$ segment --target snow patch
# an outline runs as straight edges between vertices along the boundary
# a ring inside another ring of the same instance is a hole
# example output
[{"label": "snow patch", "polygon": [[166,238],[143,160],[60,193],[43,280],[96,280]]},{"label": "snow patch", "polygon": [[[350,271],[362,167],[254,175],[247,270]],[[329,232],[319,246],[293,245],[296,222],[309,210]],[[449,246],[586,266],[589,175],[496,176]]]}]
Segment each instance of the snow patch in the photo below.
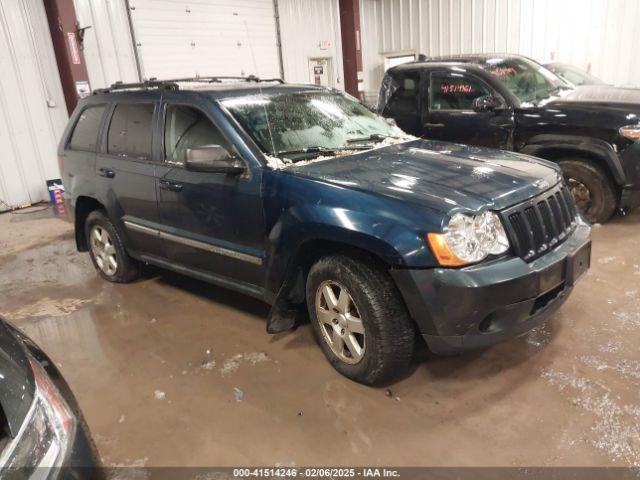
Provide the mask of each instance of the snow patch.
[{"label": "snow patch", "polygon": [[598,263],[603,264],[608,264],[613,262],[617,259],[616,258],[615,256],[606,256],[598,259]]},{"label": "snow patch", "polygon": [[550,343],[551,337],[551,331],[546,323],[529,331],[525,338],[526,343],[531,346],[538,348],[545,346]]},{"label": "snow patch", "polygon": [[609,340],[606,345],[599,345],[598,350],[602,353],[613,353],[618,351],[622,346],[622,342],[618,340]]},{"label": "snow patch", "polygon": [[[640,466],[640,405],[618,403],[619,397],[613,398],[609,390],[604,386],[591,381],[585,378],[549,369],[542,371],[542,378],[562,392],[567,391],[571,394],[570,400],[572,404],[593,415],[594,419],[591,428],[594,437],[586,440],[595,448],[604,452],[614,461],[619,461],[635,467]],[[603,365],[608,369],[607,365],[593,359],[586,359],[598,367]]]},{"label": "snow patch", "polygon": [[212,370],[216,367],[216,363],[215,359],[211,359],[202,363],[201,367],[206,370]]},{"label": "snow patch", "polygon": [[261,363],[269,360],[268,355],[264,352],[252,352],[246,353],[237,354],[225,360],[220,370],[221,375],[227,375],[233,373],[239,369],[242,362],[249,363],[254,366],[259,363]]}]

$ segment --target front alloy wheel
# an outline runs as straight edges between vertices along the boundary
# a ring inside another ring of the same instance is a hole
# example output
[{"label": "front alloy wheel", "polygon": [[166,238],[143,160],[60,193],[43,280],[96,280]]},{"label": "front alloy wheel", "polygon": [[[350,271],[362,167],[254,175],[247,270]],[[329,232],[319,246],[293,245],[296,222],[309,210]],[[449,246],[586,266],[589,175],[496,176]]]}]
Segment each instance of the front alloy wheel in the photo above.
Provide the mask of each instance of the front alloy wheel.
[{"label": "front alloy wheel", "polygon": [[90,232],[90,239],[91,249],[97,265],[104,274],[108,276],[112,276],[116,273],[118,266],[118,260],[116,251],[113,242],[106,229],[99,225],[94,225]]},{"label": "front alloy wheel", "polygon": [[357,307],[347,289],[340,283],[333,281],[324,281],[317,289],[315,304],[316,314],[323,338],[335,355],[342,361],[348,364],[356,364],[361,361],[364,355],[366,346],[365,339],[365,330]]},{"label": "front alloy wheel", "polygon": [[321,258],[310,268],[306,283],[306,300],[314,336],[330,364],[339,372],[348,378],[367,385],[379,384],[402,374],[411,362],[415,340],[414,326],[401,296],[391,278],[385,265],[375,258],[359,252],[332,255]]}]

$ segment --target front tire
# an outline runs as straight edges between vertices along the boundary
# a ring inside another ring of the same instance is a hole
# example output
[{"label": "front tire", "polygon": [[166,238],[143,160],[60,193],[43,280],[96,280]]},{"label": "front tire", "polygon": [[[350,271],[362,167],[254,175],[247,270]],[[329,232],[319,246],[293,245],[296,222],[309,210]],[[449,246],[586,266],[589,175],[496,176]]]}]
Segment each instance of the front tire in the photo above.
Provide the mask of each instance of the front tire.
[{"label": "front tire", "polygon": [[603,223],[609,220],[613,215],[617,206],[617,201],[615,188],[606,172],[598,165],[586,159],[566,159],[557,161],[562,170],[565,181],[574,198],[576,205],[592,223]]},{"label": "front tire", "polygon": [[405,371],[412,358],[415,340],[414,325],[398,292],[387,272],[372,260],[346,255],[336,255],[323,258],[313,265],[308,275],[306,289],[307,304],[315,337],[331,365],[343,375],[357,382],[369,385],[378,384],[389,380]]},{"label": "front tire", "polygon": [[90,213],[85,223],[85,233],[91,259],[100,276],[106,280],[117,283],[127,283],[137,278],[140,273],[139,264],[129,256],[125,249],[121,238],[113,224],[103,211],[97,210]]}]

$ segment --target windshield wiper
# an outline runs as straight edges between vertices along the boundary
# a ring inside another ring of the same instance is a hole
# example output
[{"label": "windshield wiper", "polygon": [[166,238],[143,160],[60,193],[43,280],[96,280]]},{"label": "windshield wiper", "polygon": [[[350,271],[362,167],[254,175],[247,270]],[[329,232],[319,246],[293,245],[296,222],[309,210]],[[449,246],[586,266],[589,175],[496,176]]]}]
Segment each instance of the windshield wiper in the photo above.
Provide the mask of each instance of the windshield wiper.
[{"label": "windshield wiper", "polygon": [[279,157],[283,155],[296,154],[331,154],[343,150],[364,150],[369,147],[349,146],[344,146],[332,148],[317,146],[308,147],[299,149],[284,150],[278,151],[272,154]]},{"label": "windshield wiper", "polygon": [[399,137],[374,133],[366,137],[356,138],[350,139],[346,142],[350,144],[353,143],[359,143],[366,142],[370,141],[377,142],[383,141],[388,138],[399,138]]}]

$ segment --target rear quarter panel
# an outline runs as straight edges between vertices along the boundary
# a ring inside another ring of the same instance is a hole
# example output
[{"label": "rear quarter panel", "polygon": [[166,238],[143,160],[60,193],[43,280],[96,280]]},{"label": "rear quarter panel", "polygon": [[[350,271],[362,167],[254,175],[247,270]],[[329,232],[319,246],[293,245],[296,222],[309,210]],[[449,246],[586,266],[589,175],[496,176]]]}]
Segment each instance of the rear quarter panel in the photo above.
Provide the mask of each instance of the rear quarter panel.
[{"label": "rear quarter panel", "polygon": [[[61,177],[65,190],[64,196],[67,204],[71,209],[75,209],[77,199],[82,196],[96,198],[96,177],[95,172],[96,152],[71,150],[68,146],[71,135],[82,112],[88,105],[107,105],[106,100],[95,97],[91,98],[80,101],[71,116],[59,143],[58,151],[61,167]],[[104,128],[104,124],[107,116],[103,114],[100,131]]]}]

